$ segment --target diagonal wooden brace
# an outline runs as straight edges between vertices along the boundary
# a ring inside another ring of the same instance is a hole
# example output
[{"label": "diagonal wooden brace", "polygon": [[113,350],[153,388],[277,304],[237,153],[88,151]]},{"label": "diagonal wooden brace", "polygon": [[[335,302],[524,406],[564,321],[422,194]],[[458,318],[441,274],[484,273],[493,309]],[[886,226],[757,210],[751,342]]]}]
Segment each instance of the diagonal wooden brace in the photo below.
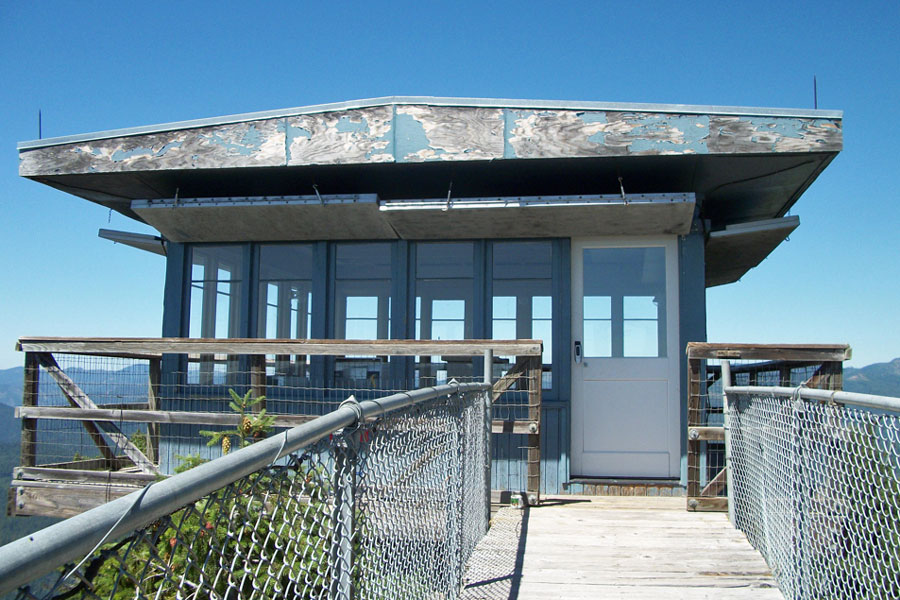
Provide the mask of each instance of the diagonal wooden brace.
[{"label": "diagonal wooden brace", "polygon": [[[103,438],[100,428],[143,472],[157,475],[161,473],[149,458],[124,435],[114,423],[107,421],[83,421],[82,423],[106,459],[110,461],[115,461],[115,454]],[[54,380],[60,388],[70,404],[74,407],[85,409],[97,409],[97,406],[88,396],[61,368],[50,353],[38,353],[38,359],[41,365]]]}]

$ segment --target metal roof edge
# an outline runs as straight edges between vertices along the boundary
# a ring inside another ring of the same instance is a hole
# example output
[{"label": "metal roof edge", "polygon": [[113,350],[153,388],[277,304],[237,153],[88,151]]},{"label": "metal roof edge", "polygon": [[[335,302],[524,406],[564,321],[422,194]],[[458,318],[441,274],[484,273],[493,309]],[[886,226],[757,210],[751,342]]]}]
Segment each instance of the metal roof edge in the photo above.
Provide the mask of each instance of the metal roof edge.
[{"label": "metal roof edge", "polygon": [[367,108],[390,105],[418,105],[548,110],[597,110],[635,112],[652,112],[678,114],[710,114],[728,116],[768,116],[773,117],[843,119],[843,111],[835,110],[689,105],[685,104],[623,103],[584,101],[464,98],[418,96],[389,96],[382,97],[238,114],[79,134],[19,142],[16,147],[19,151],[73,143],[219,125],[333,111]]}]

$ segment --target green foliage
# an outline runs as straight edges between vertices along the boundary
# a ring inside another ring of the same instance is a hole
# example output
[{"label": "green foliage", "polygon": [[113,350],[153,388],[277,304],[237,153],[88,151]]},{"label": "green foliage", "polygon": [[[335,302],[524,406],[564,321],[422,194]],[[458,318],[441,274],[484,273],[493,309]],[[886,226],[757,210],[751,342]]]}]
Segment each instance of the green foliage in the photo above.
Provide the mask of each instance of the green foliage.
[{"label": "green foliage", "polygon": [[185,456],[176,454],[174,457],[180,461],[179,465],[174,470],[175,474],[182,473],[209,461],[200,457],[196,452],[195,454]]},{"label": "green foliage", "polygon": [[227,454],[230,447],[232,437],[238,440],[238,447],[242,448],[267,436],[274,424],[275,418],[266,414],[265,408],[261,409],[257,412],[251,412],[254,407],[265,399],[263,395],[252,399],[252,390],[248,390],[246,394],[242,397],[233,390],[228,389],[232,399],[229,403],[230,408],[240,416],[239,425],[234,429],[219,431],[200,430],[200,435],[210,438],[206,446],[223,445],[223,454]]},{"label": "green foliage", "polygon": [[[137,587],[130,576],[120,576],[120,570],[133,576],[144,576],[140,597],[177,598],[181,581],[203,582],[204,588],[196,590],[200,597],[240,598],[252,594],[254,581],[268,597],[319,597],[327,586],[328,534],[320,529],[328,520],[329,507],[326,501],[329,486],[321,481],[322,474],[318,469],[298,470],[288,469],[276,482],[268,471],[254,474],[151,525],[144,532],[146,542],[133,543],[133,538],[105,546],[86,566],[85,570],[92,573],[92,593],[104,598],[135,598]],[[279,508],[300,511],[301,518],[279,520],[279,528],[270,527],[272,516]],[[257,574],[254,566],[261,555],[269,558],[266,567]],[[226,565],[226,576],[219,574],[220,565]],[[258,558],[233,561],[234,556]],[[298,505],[301,497],[309,499],[302,506]]]}]

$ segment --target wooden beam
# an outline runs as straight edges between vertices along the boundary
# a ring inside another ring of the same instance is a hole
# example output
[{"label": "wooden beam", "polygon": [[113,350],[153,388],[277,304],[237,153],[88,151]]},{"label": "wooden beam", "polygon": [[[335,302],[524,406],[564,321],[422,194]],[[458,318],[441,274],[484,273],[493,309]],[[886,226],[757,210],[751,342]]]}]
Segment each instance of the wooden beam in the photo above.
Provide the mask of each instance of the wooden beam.
[{"label": "wooden beam", "polygon": [[135,485],[142,486],[157,480],[158,476],[154,474],[114,471],[35,467],[16,467],[13,471],[13,480],[70,482],[81,483]]},{"label": "wooden beam", "polygon": [[250,359],[251,379],[250,383],[253,399],[262,398],[262,401],[254,405],[253,410],[256,412],[266,409],[266,401],[265,397],[267,392],[266,383],[266,359],[265,355],[253,355]]},{"label": "wooden beam", "polygon": [[526,375],[528,364],[528,359],[524,358],[517,358],[516,362],[510,370],[500,379],[494,382],[492,391],[493,397],[493,402],[495,402],[511,387],[516,383],[523,380]]},{"label": "wooden beam", "polygon": [[492,420],[492,433],[498,434],[502,433],[523,434],[529,434],[540,433],[540,423],[532,421],[510,420]]},{"label": "wooden beam", "polygon": [[[39,363],[36,353],[27,352],[25,356],[23,396],[23,406],[34,406],[38,405],[39,383]],[[37,422],[32,419],[22,418],[22,434],[20,452],[20,459],[25,466],[34,466],[36,459],[37,431]]]},{"label": "wooden beam", "polygon": [[726,512],[728,509],[728,497],[688,497],[687,502],[689,511],[698,512]]},{"label": "wooden beam", "polygon": [[[688,427],[694,427],[701,426],[700,417],[701,369],[701,360],[689,356],[687,363],[688,372],[687,374],[688,388],[687,403],[688,401],[687,411]],[[688,435],[687,446],[687,496],[698,496],[700,491],[700,442],[696,440],[691,440]]]},{"label": "wooden beam", "polygon": [[700,494],[701,497],[717,497],[720,492],[726,487],[727,479],[727,467],[721,470],[703,489]]},{"label": "wooden beam", "polygon": [[[96,424],[90,421],[82,421],[83,425],[89,432],[96,445],[107,458],[114,459],[115,455],[109,448],[99,431],[97,425],[103,429],[105,433],[142,471],[155,474],[160,474],[160,470],[110,421],[101,421]],[[51,354],[45,353],[39,353],[38,358],[41,365],[56,382],[69,402],[76,408],[98,410],[96,405],[87,395],[60,367]]]},{"label": "wooden beam", "polygon": [[[218,426],[236,426],[240,424],[240,416],[234,413],[194,412],[188,411],[146,411],[69,408],[65,407],[17,407],[14,412],[18,418],[34,418],[72,420],[85,422],[100,421],[152,423],[187,424]],[[317,418],[313,415],[275,415],[275,427],[293,427]]]},{"label": "wooden beam", "polygon": [[60,518],[66,518],[74,516],[112,500],[139,490],[142,486],[81,484],[77,483],[32,481],[13,481],[9,492],[14,495],[13,507],[15,516],[48,516]]},{"label": "wooden beam", "polygon": [[408,356],[421,355],[482,356],[485,349],[492,349],[495,355],[541,356],[543,343],[539,340],[410,340],[308,340],[243,338],[239,339],[179,338],[64,338],[30,337],[19,339],[16,348],[22,351],[117,355],[124,353],[134,353],[143,357],[160,355],[165,353],[182,354],[317,355],[340,356],[349,355]]},{"label": "wooden beam", "polygon": [[529,504],[537,506],[540,502],[541,477],[540,450],[540,430],[542,395],[542,360],[540,356],[533,356],[526,359],[528,365],[528,416],[530,421],[538,424],[537,431],[528,434],[527,464],[527,482],[526,489]]},{"label": "wooden beam", "polygon": [[825,361],[840,361],[849,360],[853,354],[849,345],[843,344],[739,344],[690,342],[687,346],[688,358],[776,360],[794,360],[820,362]]},{"label": "wooden beam", "polygon": [[698,441],[724,441],[725,437],[725,431],[724,427],[696,426],[692,426],[688,428],[688,439]]},{"label": "wooden beam", "polygon": [[82,459],[55,463],[48,463],[39,465],[35,468],[46,468],[74,470],[87,470],[108,471],[115,472],[122,469],[133,467],[132,461],[125,455],[116,456],[115,462],[110,468],[108,459],[102,458]]},{"label": "wooden beam", "polygon": [[[159,409],[159,400],[162,372],[162,358],[154,358],[149,361],[148,380],[148,401],[147,410],[155,411]],[[159,450],[160,432],[160,427],[156,424],[148,424],[147,433],[147,443],[148,457],[154,462],[158,462],[160,458]]]}]

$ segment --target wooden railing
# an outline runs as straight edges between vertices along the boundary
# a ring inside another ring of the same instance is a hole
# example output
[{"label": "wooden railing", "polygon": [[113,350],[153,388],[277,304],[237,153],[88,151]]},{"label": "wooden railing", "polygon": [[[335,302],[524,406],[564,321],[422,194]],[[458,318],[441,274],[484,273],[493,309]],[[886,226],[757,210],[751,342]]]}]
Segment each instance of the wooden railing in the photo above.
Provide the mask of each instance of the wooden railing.
[{"label": "wooden railing", "polygon": [[745,385],[787,386],[804,384],[808,387],[833,390],[842,390],[842,363],[852,355],[848,345],[790,345],[707,343],[689,343],[687,347],[688,379],[687,414],[687,508],[691,511],[728,511],[727,480],[727,467],[724,448],[725,430],[721,422],[711,425],[711,415],[721,414],[721,370],[717,361],[725,359],[730,360],[732,377],[746,379]]},{"label": "wooden railing", "polygon": [[[375,356],[379,357],[430,356],[484,358],[486,373],[491,374],[496,356],[517,357],[504,376],[493,383],[494,402],[517,395],[515,415],[492,419],[492,433],[527,435],[526,463],[527,481],[525,492],[531,502],[539,502],[540,480],[541,344],[539,340],[473,340],[451,341],[406,340],[296,340],[141,338],[21,338],[16,348],[26,354],[23,404],[15,414],[22,419],[21,466],[15,470],[9,505],[10,514],[69,516],[133,490],[172,470],[162,468],[160,444],[167,442],[160,428],[167,425],[237,427],[242,424],[240,415],[225,408],[196,410],[183,406],[172,408],[172,398],[178,398],[166,361],[187,365],[195,361],[211,369],[217,363],[222,370],[240,363],[241,390],[247,389],[253,398],[264,398],[252,410],[267,408],[265,397],[279,395],[278,380],[270,375],[278,356]],[[94,398],[90,386],[77,383],[86,369],[70,369],[71,375],[61,363],[72,365],[89,359],[102,376],[104,360],[140,365],[140,378],[146,378],[139,395],[130,392],[125,400],[98,393]],[[39,460],[41,444],[51,444],[52,433],[41,432],[38,422],[76,422],[93,444],[97,457]],[[301,404],[272,406],[267,406],[277,428],[293,427],[321,415],[303,412]],[[54,396],[55,406],[42,401],[41,390]],[[140,426],[141,444],[134,439],[134,427]],[[332,393],[339,403],[343,389]],[[185,387],[185,372],[177,385]],[[316,387],[316,394],[329,393]]]}]

